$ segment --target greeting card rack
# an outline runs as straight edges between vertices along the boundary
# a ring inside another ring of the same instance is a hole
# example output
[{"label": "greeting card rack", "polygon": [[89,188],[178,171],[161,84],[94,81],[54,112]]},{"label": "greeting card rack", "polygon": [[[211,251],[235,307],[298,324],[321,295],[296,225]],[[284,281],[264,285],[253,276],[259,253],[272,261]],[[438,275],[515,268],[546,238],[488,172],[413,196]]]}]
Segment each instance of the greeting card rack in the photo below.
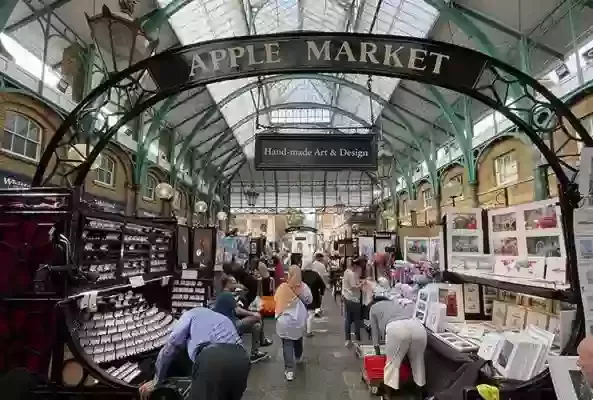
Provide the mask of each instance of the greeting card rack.
[{"label": "greeting card rack", "polygon": [[152,360],[172,327],[170,281],[176,272],[176,223],[175,219],[149,218],[134,218],[93,210],[80,203],[80,191],[54,188],[0,190],[0,256],[3,260],[0,277],[0,365],[0,374],[16,368],[24,368],[39,378],[40,384],[35,392],[43,398],[65,398],[85,396],[98,399],[129,398],[137,393],[138,382],[151,376]]}]

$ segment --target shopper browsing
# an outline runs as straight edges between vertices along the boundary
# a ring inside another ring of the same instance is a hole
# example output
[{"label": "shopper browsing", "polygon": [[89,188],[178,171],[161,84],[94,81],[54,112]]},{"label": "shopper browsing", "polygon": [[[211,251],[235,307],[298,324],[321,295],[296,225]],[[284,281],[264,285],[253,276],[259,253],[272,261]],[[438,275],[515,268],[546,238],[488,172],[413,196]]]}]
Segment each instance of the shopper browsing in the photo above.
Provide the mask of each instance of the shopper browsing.
[{"label": "shopper browsing", "polygon": [[307,336],[313,336],[312,327],[312,323],[313,319],[321,308],[322,300],[326,288],[325,283],[320,275],[313,268],[313,263],[303,268],[302,275],[302,281],[311,289],[313,301],[307,305],[308,315],[306,327]]},{"label": "shopper browsing", "polygon": [[586,380],[590,385],[593,384],[593,337],[589,337],[582,340],[577,348],[577,352],[579,357],[577,362],[580,367],[583,374]]},{"label": "shopper browsing", "polygon": [[204,399],[217,400],[240,399],[245,391],[250,368],[250,360],[234,325],[229,318],[210,309],[199,307],[184,312],[168,338],[167,342],[160,351],[155,364],[156,372],[153,380],[145,383],[138,389],[142,400],[148,399],[154,390],[156,385],[161,383],[166,379],[169,366],[184,350],[193,362],[192,384],[188,400],[200,400]]},{"label": "shopper browsing", "polygon": [[345,338],[347,347],[352,344],[351,337],[351,328],[354,323],[354,334],[357,341],[361,341],[362,319],[362,307],[361,303],[362,297],[362,288],[365,282],[361,277],[361,271],[366,265],[366,258],[360,257],[350,263],[344,273],[342,280],[342,295],[344,303],[345,315]]},{"label": "shopper browsing", "polygon": [[268,358],[268,353],[260,351],[260,345],[263,338],[262,319],[259,313],[249,311],[239,306],[238,306],[233,290],[237,285],[232,278],[228,276],[223,276],[221,280],[222,292],[217,295],[216,301],[213,310],[229,318],[234,324],[239,334],[251,333],[252,339],[250,361],[254,363],[262,360]]},{"label": "shopper browsing", "polygon": [[387,360],[384,372],[384,384],[391,390],[399,390],[400,385],[399,378],[399,369],[403,360],[407,354],[411,366],[414,380],[418,387],[423,390],[426,382],[424,354],[427,343],[427,335],[424,327],[420,321],[413,318],[415,303],[411,299],[405,298],[394,299],[384,287],[377,286],[373,293],[374,303],[370,310],[370,317],[372,341],[377,355],[381,354],[380,348],[381,340],[385,340],[385,345]]},{"label": "shopper browsing", "polygon": [[285,377],[288,381],[292,381],[294,377],[295,362],[302,362],[303,350],[303,334],[306,326],[307,318],[307,312],[306,305],[311,303],[313,299],[310,288],[302,281],[300,267],[294,265],[289,268],[287,281],[279,286],[275,295],[275,306],[276,328],[278,336],[282,339],[282,344],[285,367]]}]

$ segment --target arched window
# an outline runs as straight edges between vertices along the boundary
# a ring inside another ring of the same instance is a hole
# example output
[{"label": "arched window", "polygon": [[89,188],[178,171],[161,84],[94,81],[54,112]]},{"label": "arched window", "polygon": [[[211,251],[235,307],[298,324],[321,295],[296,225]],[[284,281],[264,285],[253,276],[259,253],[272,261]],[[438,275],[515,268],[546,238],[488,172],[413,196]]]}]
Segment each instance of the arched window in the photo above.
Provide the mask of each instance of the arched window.
[{"label": "arched window", "polygon": [[181,209],[182,197],[182,193],[180,190],[176,190],[176,192],[173,201],[173,207],[178,210]]},{"label": "arched window", "polygon": [[99,160],[98,167],[96,171],[96,181],[103,184],[110,186],[115,186],[115,167],[116,163],[112,157],[105,155],[100,155]]},{"label": "arched window", "polygon": [[29,118],[21,114],[9,111],[5,113],[4,132],[2,144],[2,148],[6,151],[35,161],[39,160],[40,147],[41,141],[41,127],[35,122]]},{"label": "arched window", "polygon": [[156,180],[152,175],[148,175],[144,186],[143,187],[143,198],[151,201],[155,200],[155,192],[156,184],[157,186]]}]

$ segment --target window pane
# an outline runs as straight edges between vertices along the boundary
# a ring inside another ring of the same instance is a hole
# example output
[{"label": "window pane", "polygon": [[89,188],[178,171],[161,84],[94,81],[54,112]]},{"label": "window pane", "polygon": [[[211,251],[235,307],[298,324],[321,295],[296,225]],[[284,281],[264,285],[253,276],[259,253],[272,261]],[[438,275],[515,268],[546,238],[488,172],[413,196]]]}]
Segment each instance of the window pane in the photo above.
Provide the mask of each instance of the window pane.
[{"label": "window pane", "polygon": [[40,130],[40,129],[36,124],[32,123],[30,123],[29,127],[28,138],[36,142],[39,142]]},{"label": "window pane", "polygon": [[6,130],[4,132],[4,136],[2,146],[4,149],[11,150],[12,139],[13,135],[12,133]]},{"label": "window pane", "polygon": [[14,136],[12,151],[18,154],[25,155],[25,139],[19,136]]},{"label": "window pane", "polygon": [[31,141],[27,141],[26,145],[26,149],[25,156],[30,158],[33,159],[37,159],[37,149],[38,145],[35,143]]},{"label": "window pane", "polygon": [[16,119],[16,133],[21,136],[26,137],[27,137],[29,126],[29,121],[23,117],[19,115],[18,115]]},{"label": "window pane", "polygon": [[7,112],[5,116],[5,118],[4,127],[12,132],[16,131],[15,123],[16,125],[16,114],[15,114],[11,112]]}]

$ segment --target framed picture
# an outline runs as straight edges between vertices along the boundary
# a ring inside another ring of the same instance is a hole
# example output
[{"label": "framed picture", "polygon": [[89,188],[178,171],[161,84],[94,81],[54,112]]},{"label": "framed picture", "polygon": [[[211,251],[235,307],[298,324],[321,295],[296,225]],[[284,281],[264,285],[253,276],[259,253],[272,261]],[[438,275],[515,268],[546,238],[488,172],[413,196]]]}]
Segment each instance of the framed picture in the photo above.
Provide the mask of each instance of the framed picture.
[{"label": "framed picture", "polygon": [[457,253],[480,253],[481,251],[480,241],[480,237],[476,236],[462,236],[454,235],[450,237],[452,242],[451,241],[452,252]]},{"label": "framed picture", "polygon": [[463,300],[463,285],[442,283],[437,285],[438,289],[438,302],[446,305],[446,319],[450,322],[461,322],[465,320],[465,314]]},{"label": "framed picture", "polygon": [[404,257],[406,261],[412,262],[416,262],[429,260],[429,238],[425,237],[407,237],[403,240],[405,240],[404,253]]},{"label": "framed picture", "polygon": [[512,237],[508,236],[510,237],[505,237],[493,238],[492,242],[493,246],[492,248],[493,254],[503,256],[519,256],[518,240],[517,237]]},{"label": "framed picture", "polygon": [[436,263],[440,263],[440,251],[441,241],[440,236],[438,237],[433,237],[429,238],[430,247],[429,250],[429,257],[431,262]]},{"label": "framed picture", "polygon": [[478,284],[463,284],[464,308],[464,312],[467,314],[480,314],[481,310],[480,305],[480,288]]},{"label": "framed picture", "polygon": [[450,332],[443,332],[441,333],[434,333],[435,338],[436,337],[456,350],[460,352],[468,352],[477,351],[479,347],[472,343],[464,339],[457,335]]},{"label": "framed picture", "polygon": [[574,356],[549,356],[548,361],[549,369],[555,391],[558,399],[567,400],[589,400],[593,398],[593,391],[585,379],[581,370],[577,363],[578,357]]}]

